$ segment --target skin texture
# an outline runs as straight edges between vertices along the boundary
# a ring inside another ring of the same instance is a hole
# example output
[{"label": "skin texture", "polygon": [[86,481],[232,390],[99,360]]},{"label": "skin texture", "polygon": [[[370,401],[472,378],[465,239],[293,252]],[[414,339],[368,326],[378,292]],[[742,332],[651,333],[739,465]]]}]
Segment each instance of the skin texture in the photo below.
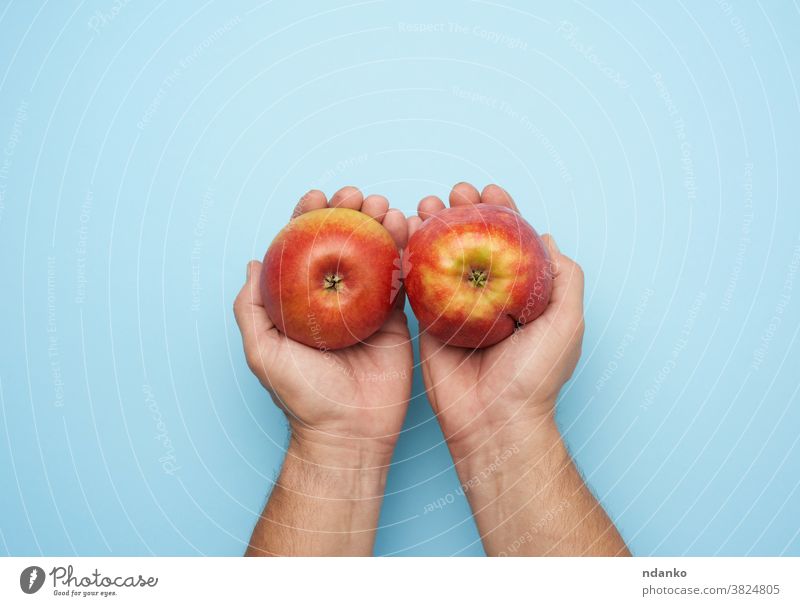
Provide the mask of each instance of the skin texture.
[{"label": "skin texture", "polygon": [[[554,420],[556,399],[563,385],[571,376],[580,356],[584,328],[583,307],[584,277],[579,265],[560,252],[552,237],[545,235],[554,274],[552,297],[549,306],[535,322],[527,323],[511,337],[479,351],[445,345],[430,335],[420,334],[421,365],[428,397],[437,416],[476,519],[485,549],[488,555],[628,555],[627,548],[609,518],[583,482],[566,450]],[[499,205],[519,211],[510,196],[500,186],[488,185],[481,194],[470,184],[460,183],[453,188],[449,198],[451,207],[486,204]],[[418,216],[409,218],[410,238],[423,222],[446,207],[440,199],[429,195],[418,204]]]},{"label": "skin texture", "polygon": [[368,338],[382,326],[391,311],[400,286],[397,270],[400,266],[399,252],[389,232],[369,215],[347,208],[323,208],[303,213],[292,220],[275,238],[264,257],[260,278],[262,300],[269,317],[280,331],[294,340],[318,349],[342,349]]},{"label": "skin texture", "polygon": [[535,230],[517,213],[505,206],[480,204],[443,209],[427,219],[415,232],[404,255],[405,285],[408,296],[421,330],[450,345],[470,348],[487,347],[509,337],[519,324],[533,321],[544,311],[550,298],[552,282],[548,252]]},{"label": "skin texture", "polygon": [[[371,555],[388,466],[404,418],[411,389],[413,359],[406,318],[399,307],[392,310],[383,326],[364,342],[342,350],[324,352],[289,339],[278,331],[264,308],[260,287],[261,263],[249,262],[247,280],[233,306],[249,367],[287,415],[292,433],[283,467],[252,536],[246,555]],[[407,242],[407,222],[400,212],[389,208],[387,200],[381,196],[364,197],[356,188],[348,187],[338,191],[329,202],[323,193],[313,189],[298,202],[294,217],[315,209],[331,207],[357,210],[384,226],[399,249]]]},{"label": "skin texture", "polygon": [[[560,253],[553,239],[545,235],[554,277],[551,302],[542,315],[496,345],[478,351],[448,346],[427,334],[420,335],[421,364],[425,385],[471,506],[487,555],[629,555],[626,547],[615,528],[574,467],[554,420],[556,398],[578,362],[583,334],[583,273],[576,263]],[[250,262],[247,281],[233,305],[250,368],[288,415],[292,433],[283,468],[250,540],[247,555],[366,555],[371,553],[389,463],[411,391],[412,354],[405,317],[399,309],[392,312],[384,326],[364,343],[326,354],[293,341],[278,332],[264,309],[259,287],[260,263]],[[422,221],[445,208],[441,200],[431,195],[420,202],[417,216],[406,220],[399,212],[389,210],[385,197],[364,197],[355,188],[344,188],[331,197],[330,206],[357,209],[383,223],[401,249]],[[450,206],[490,204],[517,210],[507,192],[492,184],[481,193],[468,184],[457,184],[450,195]],[[311,191],[299,202],[295,215],[330,204],[321,192]]]}]

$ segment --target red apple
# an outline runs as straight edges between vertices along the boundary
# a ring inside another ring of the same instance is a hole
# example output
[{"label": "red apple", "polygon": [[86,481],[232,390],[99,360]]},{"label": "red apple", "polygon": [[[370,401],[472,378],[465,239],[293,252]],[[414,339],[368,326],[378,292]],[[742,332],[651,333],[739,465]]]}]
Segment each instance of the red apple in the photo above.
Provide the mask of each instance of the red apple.
[{"label": "red apple", "polygon": [[445,209],[426,220],[410,239],[404,258],[405,287],[410,303],[419,322],[420,328],[447,344],[469,348],[489,347],[510,336],[518,326],[534,320],[544,311],[549,301],[552,289],[551,265],[546,247],[536,232],[517,212],[502,206],[479,204]]},{"label": "red apple", "polygon": [[341,349],[367,339],[383,325],[392,308],[398,285],[396,279],[400,267],[398,250],[389,232],[376,220],[358,211],[341,208],[327,208],[307,212],[293,219],[277,236],[270,246],[264,258],[260,284],[265,309],[278,330],[292,339],[321,350]]}]

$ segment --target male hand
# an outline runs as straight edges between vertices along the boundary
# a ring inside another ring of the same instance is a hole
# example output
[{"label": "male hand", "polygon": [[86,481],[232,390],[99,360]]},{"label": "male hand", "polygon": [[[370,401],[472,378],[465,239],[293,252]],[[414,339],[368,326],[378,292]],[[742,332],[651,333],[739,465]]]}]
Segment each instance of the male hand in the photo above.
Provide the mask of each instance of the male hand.
[{"label": "male hand", "polygon": [[[384,326],[366,341],[341,350],[323,351],[295,342],[277,330],[264,309],[259,288],[261,263],[252,260],[248,265],[247,280],[236,299],[233,309],[241,332],[248,365],[279,406],[286,412],[291,428],[290,444],[281,474],[252,537],[247,554],[344,555],[366,555],[371,553],[386,477],[394,446],[401,430],[411,390],[413,357],[402,296]],[[294,215],[329,206],[359,210],[385,226],[400,249],[407,243],[407,222],[402,213],[389,207],[387,199],[373,194],[364,198],[358,188],[346,187],[336,192],[329,202],[321,191],[311,190],[296,206]]]},{"label": "male hand", "polygon": [[[543,315],[519,328],[512,336],[490,347],[474,351],[445,345],[426,333],[420,335],[421,362],[426,389],[454,459],[456,469],[471,506],[487,555],[625,555],[628,551],[619,534],[578,473],[562,441],[554,419],[555,403],[560,390],[571,376],[579,359],[584,328],[583,305],[584,278],[578,264],[560,253],[551,236],[543,236],[550,253],[554,278],[551,300]],[[452,188],[450,206],[489,204],[505,206],[519,212],[511,197],[497,185],[489,185],[480,193],[470,184],[461,183]],[[409,218],[409,231],[412,235],[424,220],[445,208],[441,200],[431,195],[420,202],[417,217]]]},{"label": "male hand", "polygon": [[[339,443],[354,448],[369,448],[391,452],[400,431],[410,393],[413,358],[406,318],[401,309],[395,309],[381,329],[364,342],[341,350],[324,351],[295,342],[279,332],[267,315],[261,300],[260,284],[261,262],[251,261],[248,266],[248,279],[235,301],[234,309],[249,367],[273,397],[275,403],[286,411],[294,433],[298,438],[334,444]],[[373,195],[364,198],[359,190],[353,187],[345,187],[334,194],[329,203],[322,192],[313,190],[304,196],[296,207],[295,215],[329,206],[359,210],[383,224],[400,248],[406,245],[408,224],[400,211],[388,208],[388,201],[383,196]]]},{"label": "male hand", "polygon": [[[544,234],[543,239],[548,247],[555,276],[551,301],[545,312],[533,322],[522,326],[510,337],[491,347],[475,350],[445,345],[430,335],[420,333],[420,347],[423,376],[428,395],[454,457],[465,456],[483,444],[498,439],[511,442],[552,417],[556,398],[562,386],[570,377],[580,357],[583,332],[583,273],[576,263],[560,253],[552,237]],[[481,194],[470,184],[458,183],[449,196],[450,206],[486,204],[505,206],[519,212],[512,198],[498,185],[488,185]],[[428,196],[419,203],[418,216],[409,218],[409,236],[413,234],[423,221],[444,208],[444,204],[438,197]]]}]

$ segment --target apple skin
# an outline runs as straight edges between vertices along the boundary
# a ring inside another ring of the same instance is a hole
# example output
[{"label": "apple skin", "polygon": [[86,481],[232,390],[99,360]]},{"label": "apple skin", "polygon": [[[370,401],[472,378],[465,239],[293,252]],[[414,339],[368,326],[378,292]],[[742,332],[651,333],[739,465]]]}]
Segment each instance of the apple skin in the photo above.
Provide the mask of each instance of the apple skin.
[{"label": "apple skin", "polygon": [[518,326],[532,321],[542,314],[550,300],[553,278],[549,254],[539,235],[517,212],[502,206],[479,204],[444,209],[426,220],[410,239],[403,260],[406,292],[421,329],[447,344],[468,348],[483,348],[496,344],[511,335]]},{"label": "apple skin", "polygon": [[275,238],[264,257],[260,283],[263,303],[268,315],[279,331],[294,340],[323,351],[345,348],[368,338],[384,324],[392,308],[399,286],[400,264],[398,251],[391,235],[379,222],[364,213],[344,208],[326,208],[307,212],[293,219]]}]

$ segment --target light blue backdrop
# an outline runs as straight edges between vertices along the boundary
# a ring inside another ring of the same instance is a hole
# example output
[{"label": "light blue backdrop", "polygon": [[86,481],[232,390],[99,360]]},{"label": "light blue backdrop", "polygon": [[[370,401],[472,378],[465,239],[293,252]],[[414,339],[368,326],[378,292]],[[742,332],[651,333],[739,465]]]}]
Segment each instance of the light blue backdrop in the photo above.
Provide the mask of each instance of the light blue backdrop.
[{"label": "light blue backdrop", "polygon": [[[512,192],[535,227],[555,234],[562,249],[586,268],[587,334],[582,362],[559,402],[558,419],[582,471],[636,554],[800,554],[800,410],[798,406],[800,201],[800,16],[796,4],[747,2],[504,3],[217,1],[191,5],[152,1],[0,2],[0,266],[2,270],[0,372],[0,552],[14,554],[240,554],[281,462],[287,425],[246,368],[231,310],[248,259],[260,257],[299,196],[313,186],[331,192],[348,183],[385,196],[408,214],[426,193],[445,195],[455,181],[499,182]],[[457,491],[457,479],[418,378],[391,472],[375,550],[380,554],[482,554],[464,497],[428,514],[424,506]]]}]

